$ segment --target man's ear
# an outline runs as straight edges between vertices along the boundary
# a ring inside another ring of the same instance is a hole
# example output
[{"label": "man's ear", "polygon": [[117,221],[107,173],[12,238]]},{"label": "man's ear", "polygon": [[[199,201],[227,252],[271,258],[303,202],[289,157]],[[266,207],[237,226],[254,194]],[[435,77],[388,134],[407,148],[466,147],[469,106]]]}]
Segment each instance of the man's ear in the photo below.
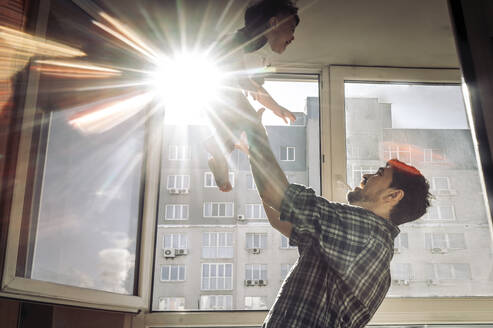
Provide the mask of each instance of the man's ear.
[{"label": "man's ear", "polygon": [[405,193],[403,190],[399,189],[393,189],[393,188],[388,190],[384,198],[386,202],[392,203],[393,207],[394,206],[404,197]]}]

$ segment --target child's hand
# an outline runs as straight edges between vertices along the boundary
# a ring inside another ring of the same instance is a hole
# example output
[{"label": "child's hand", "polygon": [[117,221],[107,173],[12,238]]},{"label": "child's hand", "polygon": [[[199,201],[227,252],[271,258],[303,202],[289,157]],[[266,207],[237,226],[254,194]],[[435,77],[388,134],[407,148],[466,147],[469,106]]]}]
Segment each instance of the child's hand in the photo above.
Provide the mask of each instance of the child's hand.
[{"label": "child's hand", "polygon": [[272,110],[274,114],[283,119],[285,123],[289,123],[288,122],[289,119],[293,123],[296,119],[295,115],[284,107],[279,106],[277,109],[277,107],[273,109]]}]

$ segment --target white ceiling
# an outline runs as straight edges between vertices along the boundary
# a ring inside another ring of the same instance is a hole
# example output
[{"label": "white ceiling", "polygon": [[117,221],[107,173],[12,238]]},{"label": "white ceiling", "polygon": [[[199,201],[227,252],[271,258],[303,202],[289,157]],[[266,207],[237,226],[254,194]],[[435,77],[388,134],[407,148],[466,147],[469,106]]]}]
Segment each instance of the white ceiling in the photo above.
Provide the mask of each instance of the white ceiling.
[{"label": "white ceiling", "polygon": [[300,9],[301,22],[296,31],[294,41],[282,55],[273,57],[273,62],[294,63],[329,64],[377,66],[454,68],[459,66],[454,40],[449,19],[446,0],[300,0],[297,4]]}]

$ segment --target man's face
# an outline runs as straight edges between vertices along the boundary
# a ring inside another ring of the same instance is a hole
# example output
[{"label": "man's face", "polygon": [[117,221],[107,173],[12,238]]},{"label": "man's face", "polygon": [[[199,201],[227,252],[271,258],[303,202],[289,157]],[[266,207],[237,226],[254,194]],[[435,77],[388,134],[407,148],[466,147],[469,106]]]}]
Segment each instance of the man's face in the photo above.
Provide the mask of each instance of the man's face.
[{"label": "man's face", "polygon": [[273,51],[280,54],[284,52],[286,48],[294,39],[294,34],[296,27],[296,20],[292,15],[288,18],[280,16],[282,17],[276,17],[273,21],[274,28],[266,36],[268,40],[270,46]]},{"label": "man's face", "polygon": [[363,179],[358,187],[351,191],[347,193],[347,198],[349,203],[358,205],[371,203],[374,205],[378,205],[381,200],[381,195],[390,188],[392,181],[393,168],[388,166],[384,168],[383,167],[379,168],[376,173],[372,174],[367,174],[363,175]]}]

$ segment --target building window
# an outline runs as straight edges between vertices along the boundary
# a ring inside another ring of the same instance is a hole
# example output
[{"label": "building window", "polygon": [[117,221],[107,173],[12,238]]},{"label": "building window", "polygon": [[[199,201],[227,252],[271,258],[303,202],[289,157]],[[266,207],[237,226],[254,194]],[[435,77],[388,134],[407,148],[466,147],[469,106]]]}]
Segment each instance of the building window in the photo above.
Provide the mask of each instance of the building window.
[{"label": "building window", "polygon": [[190,176],[188,175],[169,175],[168,177],[167,184],[167,188],[168,190],[173,189],[177,189],[181,190],[186,189],[190,189]]},{"label": "building window", "polygon": [[248,280],[267,280],[267,264],[246,264],[245,269],[245,279]]},{"label": "building window", "polygon": [[287,275],[291,269],[292,268],[292,264],[283,263],[282,265],[281,263],[281,280],[284,280],[287,276]]},{"label": "building window", "polygon": [[442,154],[441,150],[437,149],[424,149],[423,154],[424,152],[424,157],[423,161],[429,163],[439,162],[443,162],[445,159],[445,158]]},{"label": "building window", "polygon": [[280,160],[283,161],[295,161],[295,147],[285,146],[281,146],[280,151]]},{"label": "building window", "polygon": [[185,204],[167,204],[165,208],[165,220],[187,220],[189,215],[189,205]]},{"label": "building window", "polygon": [[425,248],[433,251],[434,252],[441,253],[445,252],[449,249],[454,250],[461,250],[466,249],[465,238],[464,233],[425,233]]},{"label": "building window", "polygon": [[249,249],[265,249],[267,245],[267,234],[265,233],[247,233],[246,236],[246,248]]},{"label": "building window", "polygon": [[201,295],[200,298],[200,304],[199,309],[204,310],[232,310],[232,295]]},{"label": "building window", "polygon": [[163,265],[161,268],[161,281],[173,282],[178,281],[185,281],[185,265]]},{"label": "building window", "polygon": [[294,246],[290,246],[289,243],[289,238],[283,235],[281,235],[281,249],[295,249],[298,247]]},{"label": "building window", "polygon": [[163,246],[166,250],[168,248],[181,249],[187,249],[187,235],[183,233],[173,233],[169,234],[165,234],[163,240]]},{"label": "building window", "polygon": [[264,209],[262,204],[246,204],[245,207],[245,214],[247,219],[265,219],[268,217],[267,216]]},{"label": "building window", "polygon": [[250,173],[249,172],[246,176],[247,180],[247,189],[252,190],[257,190],[257,188],[252,174]]},{"label": "building window", "polygon": [[[213,172],[205,172],[204,175],[204,187],[207,188],[217,187],[217,185],[215,181],[214,176],[212,173]],[[234,187],[235,181],[235,176],[234,172],[229,172],[229,180],[231,184],[232,187]]]},{"label": "building window", "polygon": [[233,207],[234,207],[234,203],[230,202],[206,202],[205,204],[204,202],[203,215],[205,217],[232,217],[234,216],[234,212]]},{"label": "building window", "polygon": [[394,248],[397,252],[402,249],[408,249],[408,233],[400,233],[394,240]]},{"label": "building window", "polygon": [[431,279],[448,280],[471,280],[471,272],[470,267],[468,263],[427,263],[426,266],[426,272],[427,276]]},{"label": "building window", "polygon": [[442,190],[450,190],[450,182],[448,177],[432,177],[431,181],[432,183],[432,189],[437,191]]},{"label": "building window", "polygon": [[158,306],[158,310],[165,311],[181,311],[185,310],[185,298],[183,297],[160,297],[159,300]]},{"label": "building window", "polygon": [[233,258],[233,249],[232,232],[203,232],[202,249],[202,258]]},{"label": "building window", "polygon": [[232,290],[233,265],[229,263],[202,263],[201,284],[201,290]]},{"label": "building window", "polygon": [[432,221],[433,220],[455,220],[455,211],[453,206],[451,205],[435,205],[437,206],[432,206],[428,208],[427,212],[423,217],[424,219]]},{"label": "building window", "polygon": [[352,171],[351,175],[352,181],[349,181],[351,182],[353,187],[358,186],[359,186],[361,182],[363,179],[363,175],[368,174],[373,174],[377,172],[377,168],[369,166],[354,166],[353,168],[352,166]]},{"label": "building window", "polygon": [[411,146],[407,145],[399,145],[399,146],[392,144],[387,144],[384,150],[384,159],[387,161],[391,159],[397,159],[406,163],[410,163],[412,162],[411,151]]},{"label": "building window", "polygon": [[261,310],[268,309],[267,304],[267,297],[265,296],[246,296],[245,299],[245,310]]},{"label": "building window", "polygon": [[168,159],[171,160],[190,160],[191,158],[191,150],[189,146],[187,145],[169,145],[169,155]]},{"label": "building window", "polygon": [[392,281],[400,281],[398,282],[404,281],[404,283],[413,280],[413,274],[412,267],[410,263],[397,263],[391,262],[391,269],[390,267]]}]

